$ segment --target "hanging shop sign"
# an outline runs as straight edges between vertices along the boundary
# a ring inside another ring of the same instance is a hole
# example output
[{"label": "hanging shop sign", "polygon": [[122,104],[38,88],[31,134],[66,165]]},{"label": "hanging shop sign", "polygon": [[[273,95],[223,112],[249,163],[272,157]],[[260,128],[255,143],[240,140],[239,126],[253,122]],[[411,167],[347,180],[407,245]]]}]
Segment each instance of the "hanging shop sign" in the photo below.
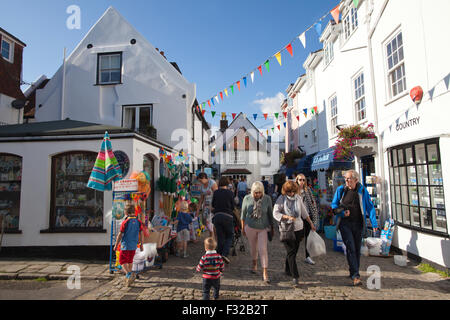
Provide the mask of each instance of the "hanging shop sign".
[{"label": "hanging shop sign", "polygon": [[124,179],[114,183],[114,191],[117,192],[137,192],[138,190],[138,180],[134,179]]}]

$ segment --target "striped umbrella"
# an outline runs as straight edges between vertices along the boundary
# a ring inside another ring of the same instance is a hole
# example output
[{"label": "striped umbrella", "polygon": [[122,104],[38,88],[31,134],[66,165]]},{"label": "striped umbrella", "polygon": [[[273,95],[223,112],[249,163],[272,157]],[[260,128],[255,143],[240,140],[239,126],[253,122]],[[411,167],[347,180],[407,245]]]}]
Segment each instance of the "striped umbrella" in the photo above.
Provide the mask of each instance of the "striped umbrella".
[{"label": "striped umbrella", "polygon": [[97,190],[101,191],[108,190],[112,190],[112,181],[120,180],[122,177],[122,172],[117,160],[113,152],[111,142],[107,131],[105,135],[102,143],[100,152],[99,152],[88,182],[87,187]]}]

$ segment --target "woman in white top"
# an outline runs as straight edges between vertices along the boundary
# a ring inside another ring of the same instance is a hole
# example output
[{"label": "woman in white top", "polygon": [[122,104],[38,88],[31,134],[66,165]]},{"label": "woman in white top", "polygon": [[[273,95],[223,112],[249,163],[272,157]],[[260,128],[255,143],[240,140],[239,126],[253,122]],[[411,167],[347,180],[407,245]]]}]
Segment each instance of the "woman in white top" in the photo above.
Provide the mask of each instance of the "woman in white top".
[{"label": "woman in white top", "polygon": [[315,231],[316,229],[308,214],[307,210],[303,203],[302,199],[298,194],[298,185],[292,181],[288,181],[283,184],[282,191],[282,195],[277,200],[273,210],[273,216],[275,220],[279,222],[280,232],[287,230],[293,223],[295,238],[283,241],[287,254],[285,262],[285,274],[293,278],[293,282],[294,286],[297,286],[299,277],[298,268],[296,262],[296,258],[301,240],[304,238],[304,232],[303,219],[307,221],[311,227],[311,230]]}]

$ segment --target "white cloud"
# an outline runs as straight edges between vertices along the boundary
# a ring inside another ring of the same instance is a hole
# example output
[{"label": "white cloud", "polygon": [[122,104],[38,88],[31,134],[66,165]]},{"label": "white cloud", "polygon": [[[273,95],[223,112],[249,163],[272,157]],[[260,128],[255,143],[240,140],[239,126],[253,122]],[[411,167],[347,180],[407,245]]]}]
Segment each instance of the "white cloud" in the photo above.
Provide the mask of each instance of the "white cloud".
[{"label": "white cloud", "polygon": [[264,92],[260,91],[256,93],[256,97],[259,97],[264,95]]},{"label": "white cloud", "polygon": [[[273,123],[266,125],[264,129],[269,129],[269,133],[272,135],[277,135],[284,136],[284,128],[283,123],[284,122],[280,121],[281,117],[279,115],[278,120],[274,118],[273,113],[277,113],[281,114],[280,108],[282,104],[285,99],[284,93],[278,92],[274,97],[270,97],[253,101],[254,104],[260,105],[260,109],[263,114],[265,113],[269,114],[268,121],[273,120]],[[270,130],[273,126],[275,129],[273,133]],[[281,131],[278,130],[277,125],[281,125],[280,126]]]}]

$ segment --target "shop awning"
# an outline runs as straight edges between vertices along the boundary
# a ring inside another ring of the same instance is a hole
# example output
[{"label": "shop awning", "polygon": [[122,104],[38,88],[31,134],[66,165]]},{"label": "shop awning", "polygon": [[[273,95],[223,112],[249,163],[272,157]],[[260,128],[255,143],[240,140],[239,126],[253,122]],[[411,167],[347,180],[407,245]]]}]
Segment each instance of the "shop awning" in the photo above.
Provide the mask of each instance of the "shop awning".
[{"label": "shop awning", "polygon": [[314,153],[301,158],[297,165],[296,170],[298,173],[302,173],[306,175],[307,175],[311,174],[312,170],[311,171],[311,166],[313,159],[316,154],[317,153]]},{"label": "shop awning", "polygon": [[353,165],[353,160],[338,160],[334,159],[334,147],[330,147],[330,148],[320,151],[313,157],[311,167],[311,171],[323,170],[327,170],[331,168],[341,169],[346,170],[351,169]]},{"label": "shop awning", "polygon": [[223,175],[237,175],[239,174],[244,175],[248,175],[253,174],[250,171],[244,168],[242,169],[228,169],[221,173]]}]

